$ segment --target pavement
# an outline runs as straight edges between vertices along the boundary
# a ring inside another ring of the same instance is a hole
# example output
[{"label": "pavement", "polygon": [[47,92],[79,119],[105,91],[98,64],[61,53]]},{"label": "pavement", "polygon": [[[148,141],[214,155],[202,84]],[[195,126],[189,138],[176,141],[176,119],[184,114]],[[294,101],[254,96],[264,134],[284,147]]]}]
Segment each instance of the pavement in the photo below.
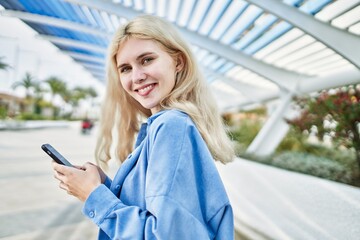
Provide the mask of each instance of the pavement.
[{"label": "pavement", "polygon": [[[242,159],[238,159],[227,165],[217,164],[221,176],[233,207],[237,239],[266,240],[270,239],[283,240],[344,240],[358,240],[360,235],[360,188],[338,183],[315,177],[288,171]],[[50,143],[70,161],[75,164],[81,164],[87,161],[94,162],[93,154],[96,140],[96,126],[92,134],[84,135],[80,132],[80,122],[74,122],[63,125],[41,128],[26,128],[26,130],[0,130],[0,240],[87,240],[96,239],[98,230],[96,226],[81,214],[82,203],[59,188],[57,180],[54,179],[51,167],[51,160],[39,147],[44,143]],[[114,165],[110,174],[114,174]]]},{"label": "pavement", "polygon": [[93,155],[96,139],[95,131],[87,136],[80,133],[80,121],[66,124],[62,123],[56,126],[43,125],[43,128],[36,127],[24,128],[23,130],[13,131],[4,130],[0,131],[0,197],[1,201],[0,208],[0,240],[7,240],[77,240],[87,240],[96,239],[98,228],[81,214],[82,203],[59,188],[58,183],[54,178],[51,166],[51,160],[39,147],[44,143],[50,143],[74,164],[81,164],[87,161],[94,161]]},{"label": "pavement", "polygon": [[222,178],[233,208],[234,215],[235,229],[248,239],[265,240],[360,240],[360,188],[304,174],[289,171],[243,159],[238,159],[226,165],[218,164],[218,169]]}]

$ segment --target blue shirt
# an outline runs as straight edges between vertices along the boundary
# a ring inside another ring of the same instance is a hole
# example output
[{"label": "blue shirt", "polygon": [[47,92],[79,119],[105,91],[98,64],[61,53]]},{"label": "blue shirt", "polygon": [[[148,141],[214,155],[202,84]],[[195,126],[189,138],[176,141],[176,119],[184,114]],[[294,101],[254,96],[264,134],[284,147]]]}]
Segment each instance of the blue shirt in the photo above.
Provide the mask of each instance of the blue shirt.
[{"label": "blue shirt", "polygon": [[234,239],[233,213],[225,190],[211,154],[206,144],[192,120],[187,114],[176,110],[165,110],[157,113],[148,118],[147,123],[140,129],[135,149],[123,163],[112,181],[108,178],[90,194],[83,207],[83,213],[100,227],[99,239],[166,239],[177,240]]}]

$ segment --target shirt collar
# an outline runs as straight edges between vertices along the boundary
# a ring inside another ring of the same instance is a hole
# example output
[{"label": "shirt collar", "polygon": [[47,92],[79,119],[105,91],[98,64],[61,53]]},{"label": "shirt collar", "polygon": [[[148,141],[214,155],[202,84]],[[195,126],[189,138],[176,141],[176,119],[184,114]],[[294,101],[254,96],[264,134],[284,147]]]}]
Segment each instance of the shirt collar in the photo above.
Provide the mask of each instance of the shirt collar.
[{"label": "shirt collar", "polygon": [[168,110],[160,110],[160,111],[150,116],[147,120],[147,124],[150,125],[154,120]]},{"label": "shirt collar", "polygon": [[148,118],[146,123],[142,123],[139,131],[138,134],[135,144],[135,148],[139,146],[146,136],[147,134],[147,129],[156,118],[163,114],[166,110],[162,110],[154,114]]}]

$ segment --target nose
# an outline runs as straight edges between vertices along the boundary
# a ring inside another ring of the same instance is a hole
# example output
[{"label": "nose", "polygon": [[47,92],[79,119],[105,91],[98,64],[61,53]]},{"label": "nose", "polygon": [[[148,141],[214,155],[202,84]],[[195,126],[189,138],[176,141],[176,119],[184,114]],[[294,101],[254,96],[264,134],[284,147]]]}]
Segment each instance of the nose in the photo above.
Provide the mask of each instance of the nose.
[{"label": "nose", "polygon": [[138,68],[133,68],[132,74],[132,78],[134,83],[139,83],[143,82],[146,78],[146,75],[144,71],[142,70],[144,69]]}]

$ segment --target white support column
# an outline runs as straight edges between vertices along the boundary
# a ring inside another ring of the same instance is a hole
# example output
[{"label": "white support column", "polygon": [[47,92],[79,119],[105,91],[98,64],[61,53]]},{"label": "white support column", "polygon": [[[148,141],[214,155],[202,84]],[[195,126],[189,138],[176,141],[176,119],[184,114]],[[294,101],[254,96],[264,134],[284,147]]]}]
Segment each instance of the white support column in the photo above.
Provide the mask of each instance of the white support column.
[{"label": "white support column", "polygon": [[290,108],[293,94],[288,92],[282,92],[280,99],[280,102],[275,111],[271,115],[255,138],[252,142],[248,148],[246,152],[249,153],[254,154],[258,156],[265,156],[273,153],[276,148],[282,140],[287,133],[289,126],[284,120],[285,117],[291,117],[291,110]]}]

